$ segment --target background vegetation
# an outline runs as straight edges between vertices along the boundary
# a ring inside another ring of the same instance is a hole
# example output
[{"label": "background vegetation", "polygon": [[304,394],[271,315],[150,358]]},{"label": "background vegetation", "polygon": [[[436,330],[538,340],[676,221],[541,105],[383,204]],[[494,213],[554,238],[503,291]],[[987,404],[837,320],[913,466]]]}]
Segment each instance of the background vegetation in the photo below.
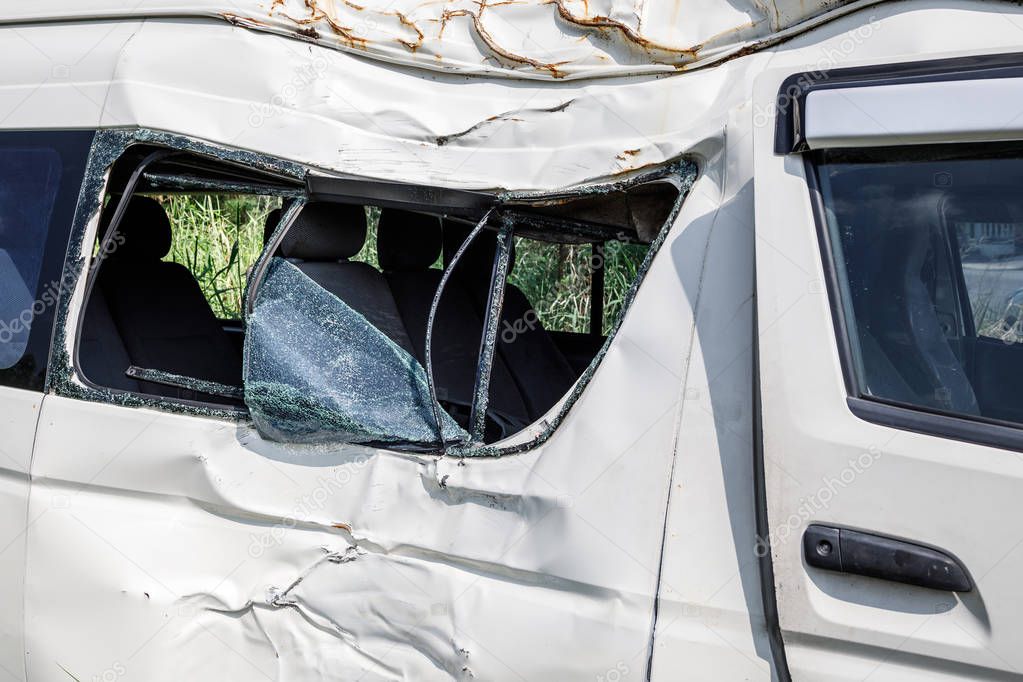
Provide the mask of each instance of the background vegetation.
[{"label": "background vegetation", "polygon": [[[265,219],[271,210],[280,206],[280,199],[234,195],[170,195],[157,197],[166,209],[174,227],[172,247],[167,259],[185,265],[195,275],[215,314],[222,319],[240,319],[246,272],[262,250]],[[543,324],[550,330],[585,332],[589,330],[591,262],[601,257],[592,254],[590,245],[552,244],[516,238],[516,264],[509,280],[521,289],[534,305]],[[647,251],[646,246],[609,242],[604,249],[605,283],[604,329],[606,334],[621,310],[625,296]],[[354,258],[376,266],[376,228],[378,209],[370,208],[368,237],[364,249]]]},{"label": "background vegetation", "polygon": [[197,279],[216,316],[222,319],[241,319],[246,272],[255,261],[263,247],[263,232],[267,213],[280,206],[280,199],[239,195],[173,195],[157,197],[167,212],[173,227],[171,251],[165,259],[185,265]]}]

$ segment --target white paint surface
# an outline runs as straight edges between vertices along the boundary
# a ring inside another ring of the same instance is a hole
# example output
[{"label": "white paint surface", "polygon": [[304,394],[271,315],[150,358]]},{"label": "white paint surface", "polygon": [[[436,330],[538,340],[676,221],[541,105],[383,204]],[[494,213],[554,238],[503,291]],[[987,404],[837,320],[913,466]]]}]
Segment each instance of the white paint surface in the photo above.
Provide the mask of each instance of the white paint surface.
[{"label": "white paint surface", "polygon": [[[467,188],[552,190],[623,175],[688,153],[699,161],[702,174],[600,370],[555,436],[539,449],[496,460],[460,462],[349,447],[332,450],[267,444],[248,425],[46,396],[35,450],[24,598],[27,666],[33,680],[104,679],[160,680],[295,679],[633,679],[700,680],[771,678],[754,552],[751,395],[753,260],[756,256],[772,519],[781,518],[849,453],[894,434],[856,421],[846,411],[801,167],[770,154],[771,102],[784,75],[816,68],[1019,49],[1021,10],[1009,4],[905,2],[863,10],[768,50],[690,73],[590,80],[524,80],[530,70],[488,62],[459,67],[460,41],[431,69],[361,56],[207,18],[175,18],[144,1],[135,20],[27,24],[0,28],[0,128],[149,127],[293,160],[322,172]],[[883,659],[874,679],[921,679],[946,659],[998,669],[993,653],[1017,665],[1013,557],[982,582],[990,629],[963,603],[933,618],[906,594],[806,574],[792,542],[776,551],[778,595],[789,658],[797,680],[866,674]],[[973,571],[994,567],[985,528],[1016,529],[1014,472],[1002,453],[900,433],[876,481],[832,507],[827,518],[844,518],[955,547]],[[29,462],[31,409],[21,400],[3,432],[18,443],[17,463]],[[98,11],[97,7],[44,2],[12,9],[12,19]],[[777,6],[748,12],[778,29],[807,14]],[[14,639],[0,653],[17,665],[18,615],[5,610]],[[651,21],[651,31],[682,42],[681,23]],[[905,495],[905,482],[925,475],[940,489]],[[780,74],[754,98],[754,79],[769,63]],[[733,6],[707,17],[727,28],[746,9]],[[1,574],[11,587],[22,583],[14,560]],[[583,58],[578,74],[607,73]],[[692,30],[704,35],[718,26],[701,21]],[[527,12],[551,12],[553,6],[525,5]]]}]

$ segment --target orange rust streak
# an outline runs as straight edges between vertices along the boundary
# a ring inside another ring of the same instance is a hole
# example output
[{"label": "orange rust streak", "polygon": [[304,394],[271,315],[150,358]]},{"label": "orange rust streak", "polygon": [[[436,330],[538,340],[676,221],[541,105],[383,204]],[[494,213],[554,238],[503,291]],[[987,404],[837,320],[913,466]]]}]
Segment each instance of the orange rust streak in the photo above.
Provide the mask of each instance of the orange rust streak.
[{"label": "orange rust streak", "polygon": [[612,28],[618,30],[629,40],[646,49],[652,49],[687,56],[695,59],[697,55],[697,49],[680,49],[676,47],[663,45],[650,40],[639,34],[631,27],[619,21],[606,16],[580,17],[573,15],[565,5],[563,0],[548,0],[543,4],[554,4],[560,17],[566,21],[582,26],[601,29],[606,28]]},{"label": "orange rust streak", "polygon": [[549,71],[554,78],[560,78],[565,75],[557,68],[567,62],[549,63],[544,63],[534,59],[513,53],[500,46],[483,26],[480,16],[487,5],[482,1],[479,13],[473,13],[467,10],[446,10],[442,16],[444,23],[441,30],[441,35],[448,19],[455,16],[465,16],[471,18],[474,30],[480,38],[492,52],[501,57],[513,62],[530,65],[538,69]]},{"label": "orange rust streak", "polygon": [[[364,46],[368,44],[368,39],[355,35],[354,30],[349,27],[341,25],[329,12],[323,9],[317,4],[317,0],[304,0],[304,4],[309,11],[309,16],[302,19],[297,19],[283,12],[280,14],[289,20],[301,26],[321,21],[326,23],[353,48],[357,44]],[[395,16],[402,25],[410,28],[416,33],[417,37],[415,41],[396,39],[400,43],[413,52],[421,47],[425,38],[424,34],[408,16],[398,10],[390,11],[369,10],[383,16]],[[343,4],[357,11],[367,11],[367,7],[348,0],[341,0]],[[285,0],[275,0],[270,12],[272,16],[276,7],[283,4]]]},{"label": "orange rust streak", "polygon": [[233,25],[238,26],[268,27],[267,23],[254,19],[227,12],[221,12],[220,16]]},{"label": "orange rust streak", "polygon": [[[558,62],[548,63],[511,52],[500,45],[482,24],[481,16],[484,8],[509,4],[519,4],[519,0],[501,0],[488,6],[486,0],[480,0],[478,12],[466,10],[446,10],[442,13],[438,38],[442,40],[448,19],[461,15],[470,18],[475,32],[492,53],[503,59],[516,63],[529,65],[539,70],[548,71],[555,78],[562,78],[564,74],[559,67],[569,62]],[[329,25],[333,32],[351,47],[364,47],[369,43],[368,39],[355,35],[354,30],[341,24],[317,4],[317,0],[303,0],[310,16],[300,19],[292,17],[285,12],[279,12],[283,17],[299,26],[303,26],[322,21]],[[414,31],[417,37],[414,41],[398,38],[394,39],[413,53],[421,47],[425,39],[425,33],[405,14],[397,10],[387,11],[375,11],[382,16],[394,16],[403,25]],[[561,0],[549,0],[545,4],[556,4],[559,12],[565,19],[577,24],[601,27],[615,26],[630,36],[634,36],[629,27],[604,17],[578,20],[562,6]],[[364,7],[348,0],[341,0],[346,5],[358,11],[364,11]],[[282,6],[285,0],[274,0],[269,13],[273,15],[278,7]],[[302,35],[312,37],[307,29]],[[637,35],[637,42],[644,40]]]}]

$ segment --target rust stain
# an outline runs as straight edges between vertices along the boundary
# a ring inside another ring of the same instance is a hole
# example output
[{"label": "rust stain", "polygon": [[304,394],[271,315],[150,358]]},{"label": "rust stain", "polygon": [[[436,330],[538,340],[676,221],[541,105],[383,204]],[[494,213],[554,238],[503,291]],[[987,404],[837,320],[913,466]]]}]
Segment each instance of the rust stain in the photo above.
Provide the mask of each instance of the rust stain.
[{"label": "rust stain", "polygon": [[352,527],[348,524],[339,522],[332,524],[332,527],[346,531],[350,533],[352,532]]},{"label": "rust stain", "polygon": [[416,41],[412,41],[398,40],[411,51],[414,52],[423,45],[424,35],[417,25],[413,22],[404,14],[396,10],[392,12],[384,12],[383,14],[387,15],[392,14],[398,18],[401,24],[406,26],[415,31],[418,37]]},{"label": "rust stain", "polygon": [[229,23],[235,26],[244,27],[260,27],[265,28],[270,26],[264,22],[248,17],[244,17],[239,15],[227,12],[221,12],[220,15],[223,18]]},{"label": "rust stain", "polygon": [[[622,168],[611,174],[610,177],[618,177],[659,166],[661,162],[650,162],[652,163],[641,164]],[[615,156],[621,160],[620,156]]]},{"label": "rust stain", "polygon": [[[301,27],[307,27],[311,24],[322,21],[327,24],[342,41],[351,47],[366,47],[367,39],[357,35],[353,28],[340,25],[331,15],[316,6],[316,0],[305,0],[305,4],[310,13],[308,17],[299,19],[291,16],[285,12],[279,12],[279,15]],[[275,0],[270,10],[270,16],[273,16],[278,7],[284,4]],[[300,28],[299,33],[307,37],[307,34],[302,34]]]},{"label": "rust stain", "polygon": [[[485,10],[510,5],[555,5],[554,18],[605,36],[612,32],[618,33],[622,40],[637,46],[648,54],[652,63],[670,65],[680,70],[697,59],[703,43],[686,48],[662,44],[645,37],[639,27],[601,14],[592,15],[589,0],[579,0],[584,14],[576,15],[569,7],[570,0],[474,0],[475,8],[443,9],[439,19],[435,16],[418,20],[441,24],[431,42],[442,42],[448,21],[456,16],[470,19],[472,31],[490,54],[487,58],[502,62],[512,68],[516,65],[547,72],[554,78],[563,78],[566,74],[563,67],[572,61],[551,62],[519,53],[501,44],[483,23]],[[299,18],[287,13],[287,0],[272,0],[269,16],[282,18],[296,25],[298,36],[319,41],[326,25],[348,47],[366,51],[373,42],[363,35],[363,31],[344,24],[345,18],[338,10],[341,5],[355,11],[383,17],[393,17],[398,25],[382,31],[381,39],[393,40],[413,54],[422,48],[427,38],[411,14],[390,8],[378,9],[359,4],[352,0],[302,0],[305,10]],[[237,25],[264,25],[257,21],[232,14],[223,14],[227,20]],[[427,0],[416,7],[415,11],[440,1]],[[605,55],[596,55],[597,61],[608,61]],[[402,36],[398,26],[408,31],[410,35]],[[436,59],[443,60],[442,54],[433,53]],[[584,35],[577,39],[583,41],[588,37]]]},{"label": "rust stain", "polygon": [[[317,0],[304,0],[304,4],[309,13],[307,17],[301,18],[292,17],[285,12],[277,12],[277,8],[283,6],[285,0],[274,0],[270,10],[271,17],[276,12],[285,19],[303,27],[319,22],[325,22],[349,47],[366,48],[370,42],[367,38],[357,35],[357,31],[351,27],[341,24],[331,12],[320,7]],[[400,24],[412,30],[416,36],[415,40],[395,39],[413,53],[421,47],[425,37],[421,29],[405,14],[396,10],[383,11],[371,10],[350,0],[338,0],[344,5],[358,12],[370,11],[380,16],[391,16],[396,18]],[[307,31],[300,30],[299,33],[307,37],[311,37]]]},{"label": "rust stain", "polygon": [[620,32],[627,39],[646,50],[653,50],[679,56],[686,59],[696,59],[700,47],[682,48],[660,44],[643,36],[630,26],[617,20],[603,15],[587,16],[575,16],[564,4],[565,0],[548,0],[544,4],[554,4],[559,16],[564,20],[570,23],[599,30],[614,29]]},{"label": "rust stain", "polygon": [[565,74],[557,68],[568,62],[545,63],[535,59],[513,53],[499,45],[482,24],[481,17],[482,11],[486,6],[485,2],[480,4],[480,10],[477,14],[466,10],[446,10],[442,16],[441,36],[448,20],[457,16],[464,16],[471,19],[474,30],[478,36],[494,54],[510,62],[529,65],[540,70],[546,70],[555,78],[562,78]]}]

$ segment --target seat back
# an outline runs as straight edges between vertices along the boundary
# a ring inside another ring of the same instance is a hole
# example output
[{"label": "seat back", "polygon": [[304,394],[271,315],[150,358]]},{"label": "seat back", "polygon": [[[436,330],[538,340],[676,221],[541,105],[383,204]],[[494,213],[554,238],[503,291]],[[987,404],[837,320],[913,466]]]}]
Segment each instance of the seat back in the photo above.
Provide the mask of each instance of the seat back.
[{"label": "seat back", "polygon": [[[441,255],[442,243],[440,218],[393,209],[382,209],[378,229],[378,257],[411,339],[417,358],[425,365],[426,334],[431,306],[443,273],[431,267]],[[466,408],[472,404],[483,322],[476,305],[462,287],[448,285],[441,299],[434,322],[432,352],[434,377],[439,399]],[[514,431],[530,423],[529,412],[502,357],[495,353],[491,379],[490,411],[508,422]]]},{"label": "seat back", "polygon": [[317,202],[306,205],[280,245],[279,254],[293,263],[307,276],[361,314],[373,325],[409,353],[413,355],[413,347],[387,282],[383,275],[369,264],[351,260],[363,247],[368,232],[364,207],[335,203]]},{"label": "seat back", "polygon": [[[577,374],[544,327],[533,305],[517,286],[508,282],[505,289],[501,319],[499,325],[497,352],[507,366],[516,388],[524,399],[531,421],[540,418],[565,395],[577,379]],[[476,238],[463,255],[453,273],[453,284],[461,288],[472,301],[478,314],[485,317],[493,265],[497,244],[495,232],[484,230]],[[445,260],[449,261],[470,232],[469,228],[445,220],[443,229]],[[500,377],[493,377],[491,391],[510,391],[511,387],[500,385]],[[514,266],[514,249],[513,245],[509,273]]]},{"label": "seat back", "polygon": [[[135,366],[237,386],[241,386],[241,357],[208,305],[198,283],[186,267],[176,263],[162,261],[171,248],[171,225],[163,208],[154,199],[133,196],[119,227],[119,244],[102,264],[93,298],[90,302],[83,337],[101,349],[105,341],[113,344],[112,334],[115,329],[127,356],[114,355],[98,363],[91,346],[79,350],[91,356],[81,360],[88,377],[90,364],[99,374],[112,378],[127,369],[118,367],[126,360]],[[193,392],[175,387],[146,383],[145,392],[176,397],[193,397]],[[104,324],[104,305],[113,324]],[[115,387],[131,386],[118,380]]]},{"label": "seat back", "polygon": [[[887,217],[882,223],[871,225],[872,243],[862,242],[846,257],[873,263],[873,268],[857,268],[864,274],[859,285],[865,294],[856,294],[862,301],[858,314],[864,327],[860,335],[869,334],[877,345],[902,378],[899,387],[908,386],[913,392],[912,402],[968,414],[978,414],[977,400],[962,361],[956,355],[939,319],[935,302],[937,260],[945,257],[943,242],[939,233],[941,196],[936,193],[896,197],[903,209]],[[879,375],[887,373],[886,366],[876,362],[873,373],[867,366],[867,384],[891,385],[891,380]]]}]

